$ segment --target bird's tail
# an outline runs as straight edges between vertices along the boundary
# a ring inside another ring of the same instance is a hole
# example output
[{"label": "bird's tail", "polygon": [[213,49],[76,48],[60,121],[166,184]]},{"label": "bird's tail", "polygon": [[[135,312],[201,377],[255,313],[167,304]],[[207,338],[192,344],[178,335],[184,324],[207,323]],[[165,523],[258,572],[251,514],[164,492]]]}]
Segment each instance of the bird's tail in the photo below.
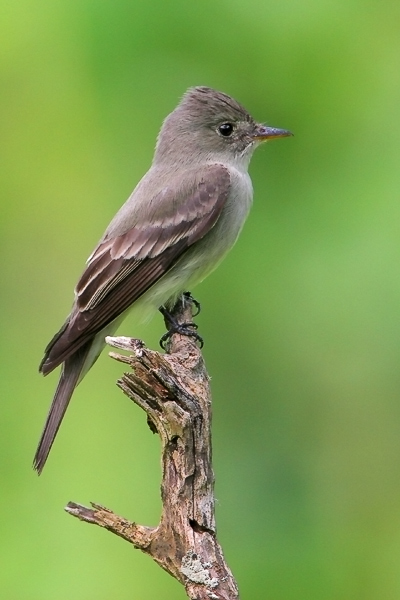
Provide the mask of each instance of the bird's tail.
[{"label": "bird's tail", "polygon": [[33,467],[40,475],[45,464],[54,440],[63,418],[74,390],[80,380],[85,363],[90,349],[91,342],[78,349],[78,350],[64,362],[62,372],[45,424],[35,455],[33,463]]}]

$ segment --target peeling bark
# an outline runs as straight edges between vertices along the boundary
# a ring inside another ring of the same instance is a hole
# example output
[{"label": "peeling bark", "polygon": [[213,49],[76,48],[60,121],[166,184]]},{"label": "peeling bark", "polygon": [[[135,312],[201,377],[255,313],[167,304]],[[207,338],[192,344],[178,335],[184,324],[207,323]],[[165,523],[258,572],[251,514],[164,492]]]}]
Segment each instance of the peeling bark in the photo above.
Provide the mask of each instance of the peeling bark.
[{"label": "peeling bark", "polygon": [[[162,481],[161,485],[162,513],[159,525],[153,528],[136,524],[118,516],[105,507],[93,503],[91,509],[72,502],[65,507],[67,512],[83,521],[103,527],[126,540],[148,555],[183,585],[188,597],[194,600],[235,600],[239,598],[237,586],[232,574],[226,563],[216,535],[214,503],[214,476],[212,468],[211,433],[211,396],[209,379],[201,352],[194,339],[175,333],[168,344],[168,354],[163,354],[147,349],[140,340],[122,337],[107,338],[107,343],[113,347],[129,351],[132,355],[126,356],[111,352],[112,358],[129,365],[131,369],[116,383],[126,395],[146,412],[150,428],[160,436],[162,448]],[[172,315],[181,324],[192,320],[192,303],[186,299],[177,303]]]}]

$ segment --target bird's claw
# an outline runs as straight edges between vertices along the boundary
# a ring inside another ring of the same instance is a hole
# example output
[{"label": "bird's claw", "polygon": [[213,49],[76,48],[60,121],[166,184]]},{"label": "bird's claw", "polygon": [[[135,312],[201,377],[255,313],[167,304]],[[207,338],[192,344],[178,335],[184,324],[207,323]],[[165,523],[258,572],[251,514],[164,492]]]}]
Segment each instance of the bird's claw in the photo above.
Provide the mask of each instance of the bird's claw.
[{"label": "bird's claw", "polygon": [[192,296],[191,292],[188,291],[183,293],[184,298],[188,300],[195,306],[197,312],[193,313],[193,317],[197,317],[201,310],[201,304]]},{"label": "bird's claw", "polygon": [[176,322],[170,322],[170,328],[161,338],[159,343],[162,349],[166,352],[166,345],[173,335],[177,333],[185,336],[194,338],[196,342],[198,342],[201,349],[204,344],[203,338],[197,333],[198,325],[192,322],[188,322],[180,324]]}]

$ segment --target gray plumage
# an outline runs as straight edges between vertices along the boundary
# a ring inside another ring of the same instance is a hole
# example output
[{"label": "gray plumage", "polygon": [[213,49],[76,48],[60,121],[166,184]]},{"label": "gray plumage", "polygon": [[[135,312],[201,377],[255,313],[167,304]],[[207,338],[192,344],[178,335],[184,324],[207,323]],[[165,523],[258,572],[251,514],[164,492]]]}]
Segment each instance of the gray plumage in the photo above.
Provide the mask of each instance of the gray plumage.
[{"label": "gray plumage", "polygon": [[231,97],[206,87],[189,88],[176,109],[166,118],[159,134],[152,166],[114,218],[91,256],[75,290],[75,300],[70,314],[63,326],[46,348],[40,371],[45,375],[62,364],[62,373],[34,459],[34,468],[41,473],[74,389],[98,357],[105,344],[105,335],[112,335],[132,305],[141,317],[146,317],[163,305],[171,306],[182,292],[195,286],[215,268],[236,241],[252,203],[252,186],[247,170],[251,156],[256,146],[267,139],[286,136],[289,132],[257,124],[247,111]]}]

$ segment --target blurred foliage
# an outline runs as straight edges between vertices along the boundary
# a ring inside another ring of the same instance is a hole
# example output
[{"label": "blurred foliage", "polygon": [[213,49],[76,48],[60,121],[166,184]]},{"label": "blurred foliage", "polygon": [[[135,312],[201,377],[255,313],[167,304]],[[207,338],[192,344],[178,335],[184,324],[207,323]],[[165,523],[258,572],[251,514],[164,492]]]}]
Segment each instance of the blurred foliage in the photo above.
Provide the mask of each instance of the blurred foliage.
[{"label": "blurred foliage", "polygon": [[[1,557],[0,596],[12,600],[57,600],[185,598],[182,589],[150,560],[117,538],[67,517],[61,510],[68,500],[100,502],[127,517],[153,526],[159,520],[159,443],[149,432],[140,410],[130,405],[113,384],[122,369],[104,354],[77,391],[41,479],[31,471],[31,461],[58,376],[37,376],[42,350],[69,311],[73,287],[86,259],[109,221],[149,165],[159,125],[189,85],[208,85],[234,95],[260,120],[292,130],[296,136],[259,149],[251,165],[256,203],[239,242],[220,269],[194,291],[204,310],[197,321],[206,340],[205,356],[212,379],[214,400],[214,452],[219,534],[229,563],[238,580],[242,597],[281,600],[397,600],[400,596],[400,142],[400,6],[398,2],[217,0],[156,2],[152,1],[2,1],[0,24],[1,284],[2,344],[0,355],[1,433]],[[154,348],[163,329],[160,316],[144,327],[127,320],[120,332],[141,337]]]}]

